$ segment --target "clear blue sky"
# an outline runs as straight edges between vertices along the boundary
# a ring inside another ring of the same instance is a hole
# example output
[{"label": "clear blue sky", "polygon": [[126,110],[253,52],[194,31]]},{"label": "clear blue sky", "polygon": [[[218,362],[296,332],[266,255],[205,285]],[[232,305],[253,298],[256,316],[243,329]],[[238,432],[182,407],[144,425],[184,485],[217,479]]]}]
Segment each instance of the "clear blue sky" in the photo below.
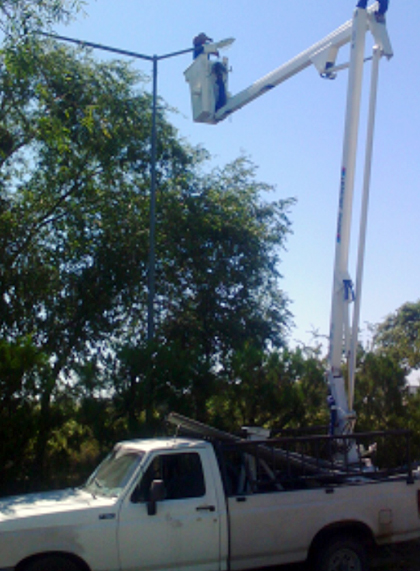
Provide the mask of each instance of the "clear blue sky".
[{"label": "clear blue sky", "polygon": [[[283,288],[293,302],[291,306],[296,326],[290,340],[308,342],[312,328],[328,336],[336,222],[347,81],[347,72],[342,72],[335,81],[320,80],[314,68],[310,68],[258,99],[216,127],[192,123],[188,87],[182,74],[192,57],[185,55],[159,63],[159,94],[180,113],[171,117],[181,135],[193,144],[201,144],[211,152],[216,164],[224,164],[244,152],[259,166],[258,179],[275,185],[276,191],[266,199],[294,196],[298,201],[290,214],[294,229],[282,258]],[[226,54],[233,69],[230,78],[230,92],[236,93],[318,41],[352,17],[356,0],[316,0],[293,2],[282,0],[89,0],[84,8],[86,13],[68,26],[55,28],[57,33],[151,55],[160,55],[190,47],[192,38],[203,31],[216,40],[233,36],[237,40]],[[362,298],[361,325],[378,322],[406,301],[416,301],[420,296],[420,171],[419,150],[420,118],[419,101],[420,83],[419,42],[420,2],[416,0],[391,0],[386,22],[396,56],[390,61],[381,61],[364,285]],[[363,154],[358,161],[350,273],[354,281]],[[134,66],[147,73],[151,72],[150,63],[136,60]],[[364,85],[363,116],[367,107],[368,81]],[[342,48],[339,61],[348,60],[348,48]],[[97,51],[98,60],[108,58],[105,53]],[[361,148],[364,142],[364,124],[362,120]],[[372,44],[369,37],[366,47],[370,54]]]}]

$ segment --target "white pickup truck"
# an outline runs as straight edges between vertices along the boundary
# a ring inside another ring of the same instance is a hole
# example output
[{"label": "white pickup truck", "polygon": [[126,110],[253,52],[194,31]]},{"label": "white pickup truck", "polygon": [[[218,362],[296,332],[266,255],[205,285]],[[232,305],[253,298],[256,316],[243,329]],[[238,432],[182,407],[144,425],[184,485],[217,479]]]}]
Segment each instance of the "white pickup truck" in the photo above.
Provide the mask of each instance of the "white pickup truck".
[{"label": "white pickup truck", "polygon": [[367,546],[374,543],[383,544],[420,537],[419,497],[420,481],[416,472],[410,469],[386,475],[380,472],[347,472],[326,460],[323,454],[311,458],[288,445],[291,440],[258,442],[240,441],[216,443],[200,439],[175,436],[171,438],[127,441],[117,444],[82,488],[8,498],[0,502],[0,571],[85,571],[184,570],[205,571],[250,569],[311,559],[315,568],[324,571],[362,571],[367,569]]}]

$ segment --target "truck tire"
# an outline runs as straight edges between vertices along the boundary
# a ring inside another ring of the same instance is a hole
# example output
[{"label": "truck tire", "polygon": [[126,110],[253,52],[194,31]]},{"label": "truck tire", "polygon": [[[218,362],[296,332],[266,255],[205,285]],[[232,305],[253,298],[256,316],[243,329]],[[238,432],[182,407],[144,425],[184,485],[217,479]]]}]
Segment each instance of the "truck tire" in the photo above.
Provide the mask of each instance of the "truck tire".
[{"label": "truck tire", "polygon": [[62,555],[55,554],[53,555],[46,555],[38,558],[30,562],[24,566],[23,571],[81,571],[81,567],[77,565],[77,563],[70,559]]},{"label": "truck tire", "polygon": [[316,571],[368,571],[368,565],[367,556],[365,548],[361,542],[354,538],[342,536],[338,536],[325,543],[317,552],[315,558],[315,567]]}]

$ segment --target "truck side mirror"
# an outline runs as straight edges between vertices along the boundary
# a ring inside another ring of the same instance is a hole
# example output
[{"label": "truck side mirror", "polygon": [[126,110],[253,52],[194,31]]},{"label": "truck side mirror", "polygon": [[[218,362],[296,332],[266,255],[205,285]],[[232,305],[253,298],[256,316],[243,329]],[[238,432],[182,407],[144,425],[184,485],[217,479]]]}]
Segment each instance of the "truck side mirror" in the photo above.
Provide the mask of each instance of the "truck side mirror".
[{"label": "truck side mirror", "polygon": [[149,495],[149,499],[147,503],[147,511],[148,515],[153,516],[151,515],[156,515],[157,511],[157,502],[162,501],[165,497],[165,488],[163,480],[153,480],[151,483]]}]

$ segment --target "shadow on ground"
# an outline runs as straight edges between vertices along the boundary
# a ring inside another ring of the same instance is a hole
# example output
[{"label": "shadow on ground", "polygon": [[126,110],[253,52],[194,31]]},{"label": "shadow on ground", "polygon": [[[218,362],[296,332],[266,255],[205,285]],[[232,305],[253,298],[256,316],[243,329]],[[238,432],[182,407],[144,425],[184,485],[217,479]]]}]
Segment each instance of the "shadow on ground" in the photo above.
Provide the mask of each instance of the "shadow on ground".
[{"label": "shadow on ground", "polygon": [[[370,567],[371,571],[420,571],[420,540],[404,543],[392,546],[388,546],[376,549],[370,556]],[[275,571],[313,571],[309,564],[295,564],[276,567]]]}]

